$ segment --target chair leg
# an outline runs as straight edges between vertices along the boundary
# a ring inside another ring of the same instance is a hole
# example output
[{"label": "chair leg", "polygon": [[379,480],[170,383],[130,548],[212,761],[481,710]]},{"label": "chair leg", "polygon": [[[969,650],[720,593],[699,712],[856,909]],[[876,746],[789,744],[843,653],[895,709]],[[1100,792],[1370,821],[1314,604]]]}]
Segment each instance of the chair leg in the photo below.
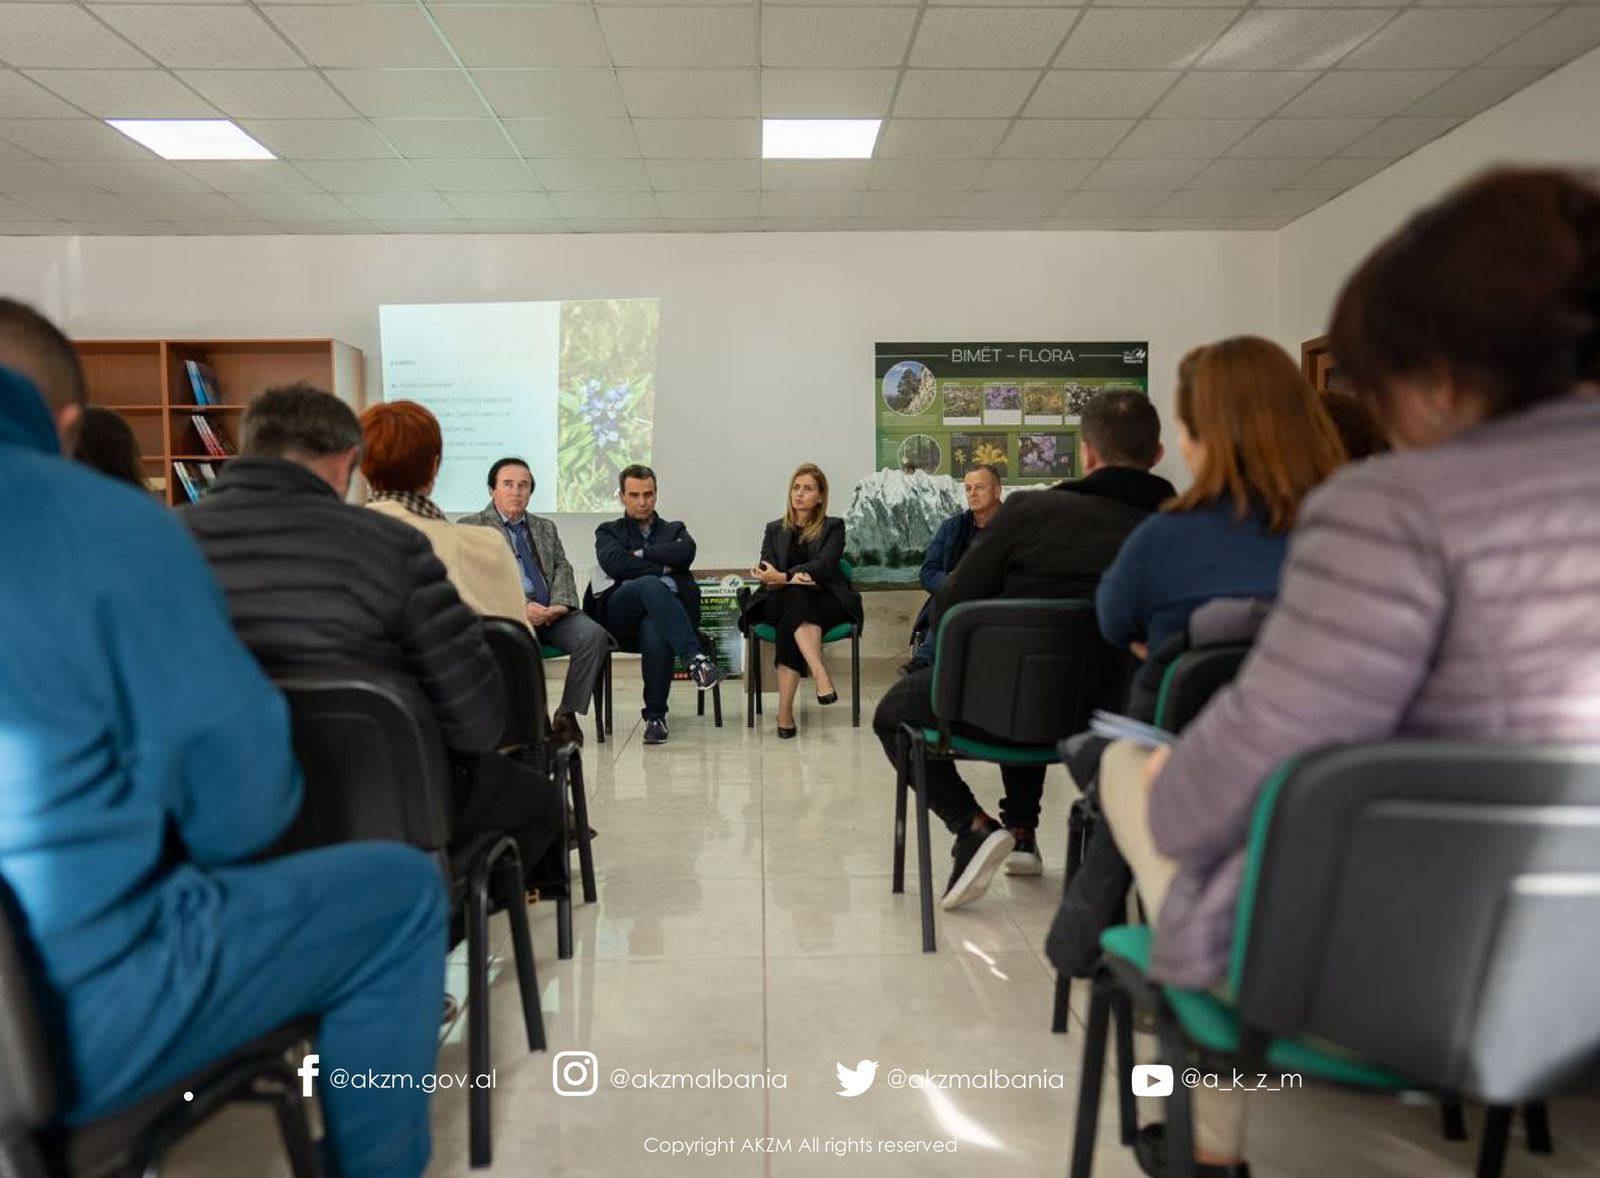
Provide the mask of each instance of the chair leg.
[{"label": "chair leg", "polygon": [[896,800],[892,876],[892,894],[904,894],[904,880],[908,779],[908,742],[904,733],[899,733],[897,739],[895,769],[895,788]]},{"label": "chair leg", "polygon": [[613,654],[609,651],[606,656],[604,667],[605,697],[605,717],[604,726],[608,735],[614,731],[614,693]]},{"label": "chair leg", "polygon": [[597,895],[590,829],[587,817],[587,802],[580,754],[574,750],[569,763],[567,774],[570,786],[574,820],[576,825],[582,892],[585,903],[595,903]]},{"label": "chair leg", "polygon": [[606,734],[609,729],[606,712],[606,704],[610,694],[609,684],[611,659],[608,651],[602,664],[600,677],[595,687],[593,704],[595,713],[596,741],[601,744],[606,743]]},{"label": "chair leg", "polygon": [[860,627],[853,627],[851,631],[851,644],[852,712],[852,727],[860,728],[861,718],[860,655]]},{"label": "chair leg", "polygon": [[[561,802],[560,825],[557,834],[558,859],[562,892],[557,898],[557,916],[558,960],[570,960],[573,954],[572,898],[573,894],[571,863],[571,832],[574,828],[567,790],[558,781],[556,785]],[[561,775],[565,776],[564,768]]]},{"label": "chair leg", "polygon": [[506,911],[510,927],[515,964],[529,1050],[542,1051],[546,1049],[546,1039],[540,1002],[535,959],[532,948],[522,884],[523,874],[519,856],[513,850],[497,860],[494,868],[502,905]]},{"label": "chair leg", "polygon": [[1553,1149],[1547,1105],[1543,1101],[1525,1103],[1522,1107],[1526,1136],[1526,1141],[1529,1151],[1536,1154],[1547,1155],[1552,1153]]},{"label": "chair leg", "polygon": [[697,705],[697,716],[703,717],[705,713],[705,692],[701,691],[696,691]]},{"label": "chair leg", "polygon": [[720,680],[712,689],[714,726],[719,729],[723,726],[723,717],[721,691]]},{"label": "chair leg", "polygon": [[1441,1099],[1440,1108],[1442,1134],[1447,1141],[1466,1141],[1468,1136],[1464,1117],[1463,1106],[1459,1098],[1450,1097]]},{"label": "chair leg", "polygon": [[1115,990],[1112,1003],[1117,1063],[1117,1081],[1119,1105],[1119,1124],[1121,1145],[1132,1148],[1136,1139],[1138,1127],[1137,1106],[1132,1087],[1134,1060],[1133,1037],[1133,1019],[1131,1002],[1124,992]]},{"label": "chair leg", "polygon": [[[473,1077],[489,1073],[490,1067],[490,1040],[488,965],[489,930],[488,925],[488,863],[474,864],[468,892],[467,937],[469,970],[467,1011],[469,1071]],[[473,1168],[488,1167],[492,1159],[490,1108],[491,1090],[474,1082],[468,1093],[469,1107],[469,1161]]]},{"label": "chair leg", "polygon": [[[1193,1109],[1190,1089],[1180,1081],[1167,1101],[1165,1137],[1167,1149],[1168,1178],[1195,1178]],[[1163,1061],[1180,1070],[1183,1066],[1186,1053],[1186,1042],[1182,1031],[1170,1010],[1162,1009],[1157,1016]]]},{"label": "chair leg", "polygon": [[1051,1025],[1051,1033],[1064,1034],[1069,1030],[1069,1021],[1071,977],[1063,971],[1057,971],[1054,990]]},{"label": "chair leg", "polygon": [[1477,1169],[1477,1178],[1501,1178],[1507,1148],[1510,1122],[1514,1111],[1510,1106],[1494,1105],[1487,1109],[1483,1139],[1480,1150]]},{"label": "chair leg", "polygon": [[280,1074],[274,1074],[278,1089],[273,1100],[275,1114],[290,1170],[294,1178],[323,1178],[324,1172],[319,1151],[313,1138],[307,1111],[307,1103],[297,1086],[294,1074],[285,1066]]},{"label": "chair leg", "polygon": [[1111,998],[1112,982],[1102,974],[1094,978],[1081,1070],[1078,1104],[1069,1178],[1090,1178],[1097,1132]]},{"label": "chair leg", "polygon": [[919,738],[911,743],[912,773],[916,791],[919,884],[922,917],[923,951],[929,953],[936,951],[936,942],[926,775],[926,749]]},{"label": "chair leg", "polygon": [[757,692],[757,653],[754,635],[752,633],[746,636],[746,653],[744,674],[747,718],[747,728],[755,728],[755,704]]}]

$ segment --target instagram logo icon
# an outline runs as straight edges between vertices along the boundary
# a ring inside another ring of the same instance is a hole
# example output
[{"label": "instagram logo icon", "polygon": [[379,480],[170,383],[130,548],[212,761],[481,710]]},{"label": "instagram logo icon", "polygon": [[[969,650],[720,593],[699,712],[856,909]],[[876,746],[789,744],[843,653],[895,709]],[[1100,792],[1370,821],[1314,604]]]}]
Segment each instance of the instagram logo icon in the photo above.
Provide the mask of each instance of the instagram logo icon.
[{"label": "instagram logo icon", "polygon": [[561,1096],[578,1097],[591,1095],[596,1091],[598,1083],[598,1063],[595,1054],[585,1051],[565,1051],[557,1054],[552,1061],[552,1083],[555,1093]]}]

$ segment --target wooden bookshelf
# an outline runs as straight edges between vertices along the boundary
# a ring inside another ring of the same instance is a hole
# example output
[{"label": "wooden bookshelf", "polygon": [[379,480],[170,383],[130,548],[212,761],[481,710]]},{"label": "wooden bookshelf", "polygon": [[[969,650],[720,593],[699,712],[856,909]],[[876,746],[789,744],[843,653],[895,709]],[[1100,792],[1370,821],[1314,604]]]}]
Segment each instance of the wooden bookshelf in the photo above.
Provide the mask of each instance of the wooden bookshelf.
[{"label": "wooden bookshelf", "polygon": [[[115,411],[130,425],[141,449],[145,470],[169,506],[188,501],[173,465],[176,461],[225,463],[230,456],[209,455],[193,419],[199,415],[233,446],[237,447],[239,419],[251,399],[268,388],[302,381],[334,393],[359,412],[364,405],[362,352],[350,345],[331,339],[196,340],[166,339],[158,340],[76,340],[86,378],[89,403]],[[197,405],[186,361],[205,363],[214,373],[221,404]]]},{"label": "wooden bookshelf", "polygon": [[1345,389],[1345,383],[1341,378],[1332,355],[1328,336],[1324,335],[1302,342],[1302,370],[1316,392]]}]

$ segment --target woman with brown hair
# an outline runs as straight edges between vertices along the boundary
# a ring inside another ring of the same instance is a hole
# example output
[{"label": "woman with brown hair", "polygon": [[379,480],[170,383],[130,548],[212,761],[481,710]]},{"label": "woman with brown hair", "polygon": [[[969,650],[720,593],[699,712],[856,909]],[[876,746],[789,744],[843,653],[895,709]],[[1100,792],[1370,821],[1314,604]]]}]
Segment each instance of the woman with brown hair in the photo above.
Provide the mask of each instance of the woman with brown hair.
[{"label": "woman with brown hair", "polygon": [[777,730],[781,739],[797,736],[793,708],[800,680],[808,672],[816,678],[818,704],[831,705],[839,696],[822,660],[822,636],[836,624],[863,621],[862,601],[839,566],[845,547],[845,521],[828,515],[828,479],[820,467],[808,462],[797,468],[791,479],[784,517],[766,524],[759,565],[750,573],[762,583],[739,620],[740,630],[764,621],[776,629],[775,659],[779,691]]},{"label": "woman with brown hair", "polygon": [[1278,345],[1257,337],[1237,337],[1191,350],[1179,364],[1176,404],[1180,450],[1194,480],[1187,491],[1132,532],[1098,585],[1097,606],[1101,632],[1113,646],[1131,648],[1141,657],[1186,628],[1190,614],[1207,601],[1221,597],[1274,597],[1291,529],[1304,496],[1345,460],[1342,444],[1298,366]]}]

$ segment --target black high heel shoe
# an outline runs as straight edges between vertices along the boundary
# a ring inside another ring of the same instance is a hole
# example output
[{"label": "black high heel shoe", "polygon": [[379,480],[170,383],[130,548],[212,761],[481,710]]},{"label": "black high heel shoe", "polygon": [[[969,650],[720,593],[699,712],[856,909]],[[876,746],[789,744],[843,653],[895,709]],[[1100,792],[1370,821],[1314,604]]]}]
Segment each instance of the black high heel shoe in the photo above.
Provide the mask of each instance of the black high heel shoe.
[{"label": "black high heel shoe", "polygon": [[792,739],[798,736],[798,726],[785,727],[781,725],[776,725],[777,736],[781,739]]},{"label": "black high heel shoe", "polygon": [[816,698],[819,706],[828,706],[837,702],[839,698],[836,688],[825,696],[819,693]]}]

